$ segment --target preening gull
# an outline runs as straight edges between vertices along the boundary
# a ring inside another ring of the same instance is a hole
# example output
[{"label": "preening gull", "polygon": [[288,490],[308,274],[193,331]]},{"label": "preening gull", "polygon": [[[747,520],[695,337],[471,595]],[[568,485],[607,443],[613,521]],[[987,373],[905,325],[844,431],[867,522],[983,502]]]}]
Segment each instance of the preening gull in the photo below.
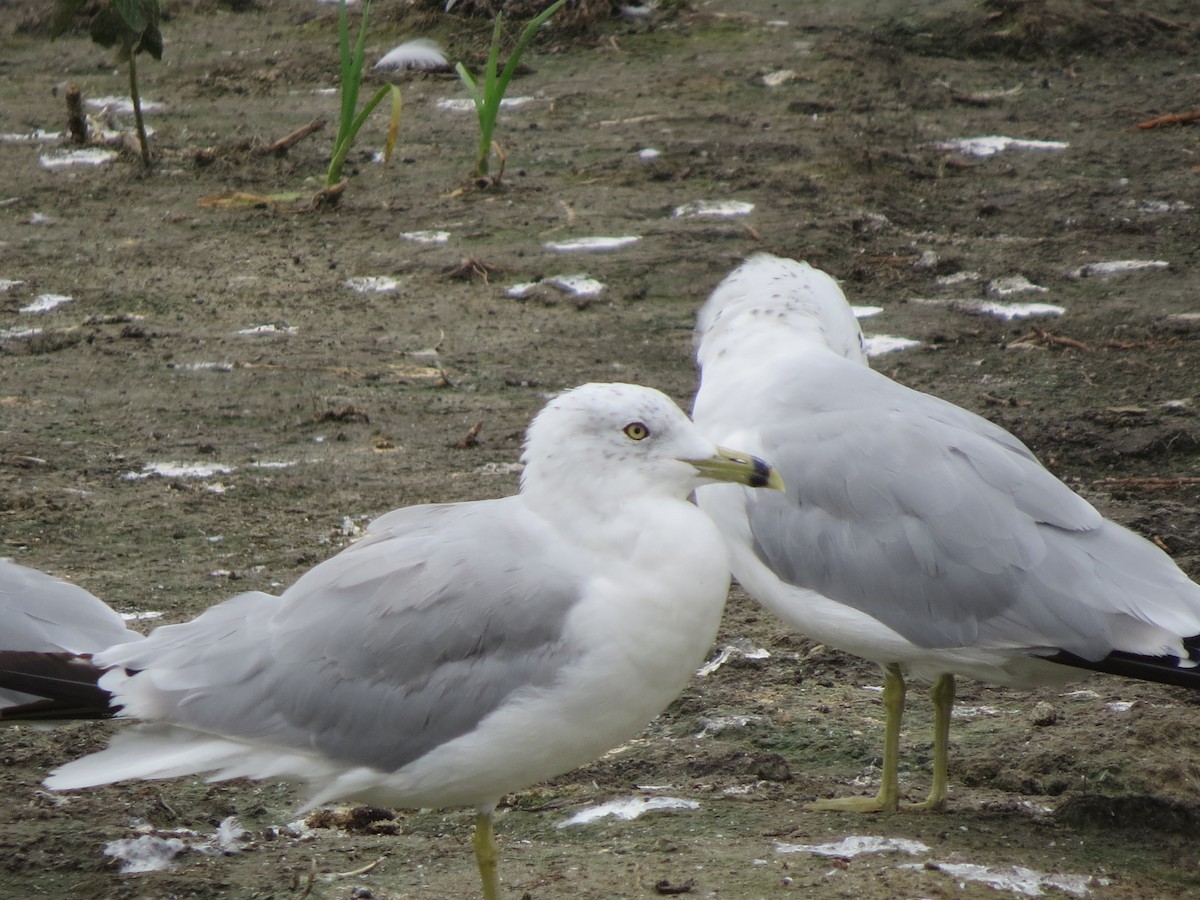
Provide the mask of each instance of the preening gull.
[{"label": "preening gull", "polygon": [[[15,650],[87,654],[142,637],[139,633],[129,630],[121,616],[83,588],[7,559],[0,559],[0,651]],[[0,708],[33,702],[39,698],[28,693],[0,688]]]},{"label": "preening gull", "polygon": [[697,486],[717,481],[781,488],[769,465],[714,445],[660,392],[635,385],[591,384],[560,394],[535,419],[526,436],[520,492],[504,499],[411,507],[389,513],[372,523],[368,536],[305,574],[279,597],[253,592],[236,596],[184,624],[160,627],[144,639],[96,653],[91,661],[35,654],[0,653],[0,684],[51,697],[61,677],[97,684],[110,712],[144,722],[117,735],[107,749],[59,767],[45,782],[55,790],[207,772],[211,778],[285,779],[307,785],[306,809],[336,799],[406,807],[471,806],[477,810],[475,848],[486,899],[498,897],[497,850],[492,831],[493,812],[503,794],[580,766],[635,734],[676,697],[714,641],[729,582],[728,555],[717,527],[687,499]]},{"label": "preening gull", "polygon": [[698,503],[720,525],[730,544],[733,574],[750,595],[810,638],[880,663],[884,667],[885,752],[879,795],[818,803],[834,809],[893,810],[898,806],[897,758],[906,675],[931,679],[935,706],[934,781],[924,808],[942,808],[947,797],[947,755],[955,673],[1017,687],[1080,675],[1073,666],[1200,688],[1200,590],[1157,546],[1109,520],[1047,471],[1017,438],[978,415],[895,382],[867,366],[854,316],[834,279],[804,263],[757,254],[720,283],[698,315],[697,356],[702,375],[693,418],[709,436],[771,459],[788,486],[786,494],[752,495],[736,487],[710,486],[697,491]]}]

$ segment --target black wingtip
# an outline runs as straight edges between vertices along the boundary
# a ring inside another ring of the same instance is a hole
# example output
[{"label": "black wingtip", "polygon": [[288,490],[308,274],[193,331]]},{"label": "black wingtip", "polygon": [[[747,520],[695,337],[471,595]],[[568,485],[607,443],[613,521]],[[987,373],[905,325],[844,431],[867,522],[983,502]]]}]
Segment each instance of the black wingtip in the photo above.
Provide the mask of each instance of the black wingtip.
[{"label": "black wingtip", "polygon": [[64,653],[48,653],[21,651],[1,651],[0,656],[0,688],[27,694],[40,699],[0,709],[0,721],[67,719],[96,719],[113,717],[121,707],[112,705],[109,692],[99,687],[98,682],[106,670],[92,663],[90,657]]},{"label": "black wingtip", "polygon": [[1172,685],[1200,691],[1200,636],[1194,636],[1183,641],[1192,654],[1191,665],[1183,664],[1175,656],[1144,656],[1120,651],[1116,651],[1099,660],[1090,660],[1062,651],[1046,658],[1050,661],[1069,666],[1151,682]]}]

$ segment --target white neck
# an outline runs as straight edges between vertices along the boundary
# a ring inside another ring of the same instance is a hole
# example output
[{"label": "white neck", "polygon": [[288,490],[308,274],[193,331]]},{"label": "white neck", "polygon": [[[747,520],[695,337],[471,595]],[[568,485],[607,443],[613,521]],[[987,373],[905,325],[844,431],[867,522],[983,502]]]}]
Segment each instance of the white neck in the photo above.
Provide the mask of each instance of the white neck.
[{"label": "white neck", "polygon": [[794,360],[809,354],[818,355],[832,354],[866,362],[857,344],[839,350],[830,346],[824,334],[814,329],[811,323],[804,323],[806,327],[780,327],[793,324],[785,319],[769,321],[743,317],[735,329],[714,327],[703,339],[697,353],[697,359],[703,372],[711,373],[727,367],[731,369],[744,368],[746,360],[753,360],[757,365],[769,359],[780,357]]}]

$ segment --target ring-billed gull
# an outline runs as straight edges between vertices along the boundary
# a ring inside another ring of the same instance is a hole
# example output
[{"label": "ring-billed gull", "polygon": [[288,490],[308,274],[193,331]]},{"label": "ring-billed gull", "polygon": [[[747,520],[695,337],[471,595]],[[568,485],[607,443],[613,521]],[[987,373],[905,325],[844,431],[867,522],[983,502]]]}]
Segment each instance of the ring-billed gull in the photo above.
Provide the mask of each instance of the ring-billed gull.
[{"label": "ring-billed gull", "polygon": [[876,798],[844,798],[817,804],[834,809],[895,810],[898,805],[897,757],[906,675],[932,679],[935,721],[933,786],[924,808],[941,808],[947,796],[947,755],[955,673],[1002,684],[1024,686],[1079,675],[1070,665],[1200,688],[1200,590],[1157,546],[1111,521],[1049,473],[1020,441],[983,417],[901,385],[867,367],[854,315],[833,278],[802,263],[761,254],[751,258],[717,287],[698,315],[697,356],[702,373],[693,418],[710,436],[772,459],[788,486],[786,495],[752,496],[736,487],[714,486],[698,490],[698,503],[715,518],[730,542],[733,573],[749,594],[807,636],[879,663],[884,667],[885,747],[880,788]]},{"label": "ring-billed gull", "polygon": [[304,782],[309,792],[305,809],[336,799],[407,807],[473,806],[477,810],[475,850],[487,899],[498,896],[497,851],[491,821],[500,796],[584,764],[634,734],[670,703],[699,665],[714,640],[729,583],[728,556],[719,530],[686,498],[701,484],[724,481],[781,488],[778,476],[762,461],[715,446],[660,392],[631,384],[592,384],[559,395],[544,408],[529,428],[519,493],[503,499],[410,507],[383,515],[368,536],[305,574],[280,596],[242,593],[195,618],[96,654],[92,666],[66,659],[65,674],[53,671],[54,658],[0,653],[6,684],[51,696],[55,685],[38,681],[37,663],[52,666],[48,676],[90,678],[111,695],[110,708],[146,723],[120,733],[105,750],[66,764],[46,784],[61,789],[208,772],[213,780],[246,777]]},{"label": "ring-billed gull", "polygon": [[[7,559],[0,559],[0,650],[18,650],[86,654],[142,637],[136,632],[129,630],[121,616],[83,588]],[[31,694],[0,688],[0,708],[33,702],[39,698]]]}]

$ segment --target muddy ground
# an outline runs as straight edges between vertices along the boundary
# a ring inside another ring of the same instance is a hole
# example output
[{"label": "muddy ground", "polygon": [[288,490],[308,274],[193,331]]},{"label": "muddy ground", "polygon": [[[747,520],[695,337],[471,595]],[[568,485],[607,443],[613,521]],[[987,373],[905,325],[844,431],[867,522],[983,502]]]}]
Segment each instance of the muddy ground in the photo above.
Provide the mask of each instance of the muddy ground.
[{"label": "muddy ground", "polygon": [[[1192,576],[1200,575],[1197,394],[1200,383],[1200,132],[1195,124],[1138,130],[1136,122],[1196,108],[1198,19],[1190,3],[823,3],[704,0],[542,43],[509,93],[534,99],[500,118],[507,166],[499,187],[472,189],[473,118],[435,105],[466,94],[452,75],[400,79],[405,114],[391,167],[373,161],[386,125],[373,120],[346,170],[350,184],[338,209],[303,213],[301,201],[231,211],[198,204],[221,191],[314,193],[328,164],[331,126],[277,157],[252,151],[336,108],[333,11],[310,0],[259,0],[240,10],[208,2],[170,4],[163,62],[142,61],[143,93],[166,108],[150,116],[157,162],[148,176],[129,152],[104,167],[49,170],[39,161],[54,144],[0,142],[0,278],[17,281],[0,295],[0,553],[78,582],[121,609],[178,621],[242,589],[278,589],[349,541],[356,524],[399,505],[510,493],[522,427],[551,392],[592,379],[655,384],[687,405],[695,383],[689,333],[697,303],[741,258],[758,249],[804,258],[839,277],[854,303],[883,307],[865,328],[922,342],[873,361],[896,379],[978,411],[1015,432],[1059,475],[1115,519],[1162,543]],[[873,790],[882,733],[875,668],[795,636],[735,592],[719,643],[750,649],[692,685],[639,739],[591,766],[513,796],[499,818],[504,896],[612,898],[674,893],[726,898],[994,896],[963,864],[1076,877],[1039,890],[1097,897],[1184,897],[1200,891],[1200,701],[1188,691],[1099,677],[1026,693],[964,682],[953,733],[951,809],[942,815],[857,816],[805,811],[812,798]],[[288,831],[297,797],[279,786],[176,781],[49,797],[37,785],[49,767],[102,744],[109,726],[81,724],[46,733],[15,727],[0,734],[0,895],[78,897],[452,897],[476,891],[467,811],[406,812],[385,826]],[[87,97],[123,94],[125,76],[84,36],[49,42],[35,28],[41,5],[0,0],[0,132],[63,129],[62,87],[74,81]],[[236,855],[185,853],[167,871],[120,875],[102,848],[148,830],[201,844],[231,814],[250,832]],[[368,59],[419,33],[440,40],[451,58],[481,59],[489,24],[423,14],[378,0]],[[1003,298],[1060,305],[1065,315],[1008,321],[970,311],[996,281],[1016,275],[1048,290]],[[930,706],[915,689],[903,738],[902,779],[913,800],[928,789]],[[560,829],[573,813],[601,801],[658,794],[695,802],[699,807]],[[779,844],[825,844],[851,836],[907,838],[928,849],[849,857],[780,852]],[[1068,148],[974,157],[933,144],[982,134],[1069,143]],[[586,300],[543,285],[523,300],[505,294],[513,284],[584,272],[606,286]],[[619,252],[561,254],[543,245],[582,236],[641,236]],[[693,201],[745,201],[754,210],[733,218],[672,215]],[[1109,277],[1073,275],[1086,264],[1132,258],[1170,264]],[[223,468],[206,476],[147,474],[164,463]],[[348,278],[393,277],[392,292],[355,293]],[[46,293],[74,298],[46,313],[21,312]],[[448,231],[445,243],[416,243],[402,233]]]}]

